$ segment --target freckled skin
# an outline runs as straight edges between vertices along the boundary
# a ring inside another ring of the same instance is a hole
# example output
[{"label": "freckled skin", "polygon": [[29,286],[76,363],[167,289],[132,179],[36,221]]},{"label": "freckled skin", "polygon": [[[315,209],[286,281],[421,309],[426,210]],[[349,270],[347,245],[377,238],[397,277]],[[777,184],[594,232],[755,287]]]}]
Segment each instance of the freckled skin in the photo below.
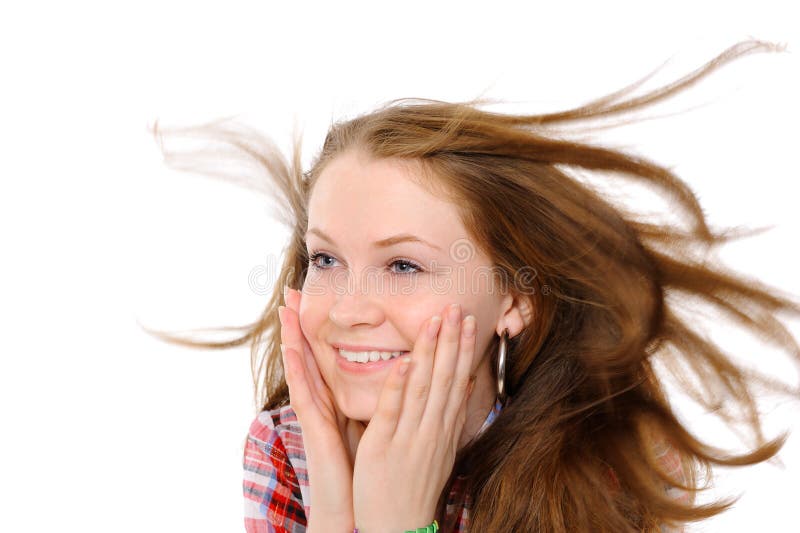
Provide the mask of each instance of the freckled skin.
[{"label": "freckled skin", "polygon": [[[327,255],[314,261],[321,269],[310,268],[304,286],[299,316],[301,327],[314,353],[323,378],[332,392],[339,408],[347,417],[369,423],[389,368],[364,377],[341,372],[336,363],[337,352],[330,346],[330,342],[379,346],[397,350],[412,350],[420,327],[429,318],[454,302],[461,304],[463,317],[474,314],[477,326],[476,354],[472,373],[477,379],[467,407],[467,420],[462,437],[462,444],[476,433],[495,401],[496,383],[492,376],[486,349],[496,333],[508,326],[512,336],[521,328],[517,302],[511,296],[500,294],[500,286],[492,288],[491,261],[479,251],[459,219],[455,206],[431,194],[409,178],[412,168],[387,159],[374,160],[357,151],[349,151],[333,159],[321,173],[309,200],[309,228],[318,228],[334,239],[335,245],[312,233],[306,236],[308,252],[323,252]],[[372,242],[401,233],[416,235],[442,249],[436,250],[420,243],[404,242],[385,249],[373,247]],[[420,273],[407,263],[396,263],[398,259],[412,262],[421,267]]]}]

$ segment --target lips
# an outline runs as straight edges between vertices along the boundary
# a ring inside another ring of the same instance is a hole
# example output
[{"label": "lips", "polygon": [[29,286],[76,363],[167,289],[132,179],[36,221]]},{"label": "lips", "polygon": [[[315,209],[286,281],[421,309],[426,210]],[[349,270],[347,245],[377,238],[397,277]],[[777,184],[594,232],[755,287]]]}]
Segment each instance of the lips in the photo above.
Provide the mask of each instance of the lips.
[{"label": "lips", "polygon": [[[399,356],[384,360],[384,359],[362,363],[351,361],[344,357],[336,346],[341,346],[343,350],[348,350],[347,345],[333,345],[336,353],[335,359],[338,368],[348,374],[356,376],[365,376],[372,375],[397,363],[400,357],[408,353],[407,351],[397,350],[375,350],[378,351],[397,351],[402,353]],[[365,349],[361,350],[352,350],[355,351],[368,351]]]},{"label": "lips", "polygon": [[356,352],[372,351],[387,352],[406,352],[407,350],[400,349],[396,348],[384,348],[372,346],[362,345],[353,345],[338,343],[332,343],[333,349],[342,349],[347,351]]}]

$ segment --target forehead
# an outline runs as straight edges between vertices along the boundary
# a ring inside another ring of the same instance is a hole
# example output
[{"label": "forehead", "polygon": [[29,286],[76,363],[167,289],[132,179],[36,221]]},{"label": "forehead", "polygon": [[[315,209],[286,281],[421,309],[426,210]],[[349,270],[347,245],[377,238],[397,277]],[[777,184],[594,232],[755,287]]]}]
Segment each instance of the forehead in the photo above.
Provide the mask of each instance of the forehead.
[{"label": "forehead", "polygon": [[434,194],[416,181],[420,171],[415,166],[391,159],[373,159],[354,149],[335,157],[324,167],[315,184],[309,200],[309,227],[316,227],[335,237],[355,235],[376,240],[401,232],[408,232],[446,246],[446,241],[465,237],[466,232],[453,204]]}]

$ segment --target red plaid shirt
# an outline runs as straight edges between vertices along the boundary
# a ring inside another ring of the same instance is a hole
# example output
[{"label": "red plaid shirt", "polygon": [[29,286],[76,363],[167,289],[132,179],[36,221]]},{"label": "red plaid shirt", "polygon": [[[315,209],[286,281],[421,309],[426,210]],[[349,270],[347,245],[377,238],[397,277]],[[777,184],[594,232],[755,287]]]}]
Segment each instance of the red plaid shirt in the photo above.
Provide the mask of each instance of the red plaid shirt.
[{"label": "red plaid shirt", "polygon": [[[247,438],[243,456],[244,477],[243,481],[245,530],[249,533],[305,533],[310,509],[308,504],[310,492],[306,459],[303,447],[301,430],[295,413],[289,404],[269,411],[262,411],[251,424]],[[471,499],[462,493],[462,484],[458,477],[452,485],[445,511],[447,520],[455,520],[457,533],[468,532]],[[673,477],[685,480],[679,457],[673,448],[663,446],[657,449],[657,453]],[[498,399],[478,432],[483,432],[493,421],[503,408]],[[674,487],[667,487],[667,491],[677,499],[686,499],[689,495]],[[684,529],[669,529],[664,525],[661,532],[678,532]],[[610,471],[612,484],[616,479]]]}]

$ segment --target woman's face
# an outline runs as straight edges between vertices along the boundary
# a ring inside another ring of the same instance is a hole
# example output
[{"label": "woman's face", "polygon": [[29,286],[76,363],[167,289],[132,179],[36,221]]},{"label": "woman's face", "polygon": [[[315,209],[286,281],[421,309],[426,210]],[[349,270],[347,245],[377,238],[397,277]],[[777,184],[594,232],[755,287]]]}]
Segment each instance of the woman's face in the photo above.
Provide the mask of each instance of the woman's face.
[{"label": "woman's face", "polygon": [[[393,351],[411,351],[422,323],[454,302],[461,304],[462,318],[473,313],[477,325],[476,354],[472,374],[478,375],[472,397],[493,400],[495,387],[484,352],[496,331],[504,300],[497,283],[493,288],[492,265],[467,235],[453,205],[438,198],[410,180],[411,168],[388,159],[374,160],[355,150],[341,154],[328,163],[318,178],[309,201],[309,230],[306,235],[309,257],[316,253],[325,254],[311,259],[304,286],[299,316],[301,327],[314,353],[319,369],[341,411],[349,418],[368,422],[374,413],[384,381],[395,360],[390,360],[373,369],[360,362],[357,370],[347,368],[346,360],[334,346],[339,344]],[[413,236],[420,241],[392,239],[397,236]],[[376,244],[391,238],[392,243]]]}]

